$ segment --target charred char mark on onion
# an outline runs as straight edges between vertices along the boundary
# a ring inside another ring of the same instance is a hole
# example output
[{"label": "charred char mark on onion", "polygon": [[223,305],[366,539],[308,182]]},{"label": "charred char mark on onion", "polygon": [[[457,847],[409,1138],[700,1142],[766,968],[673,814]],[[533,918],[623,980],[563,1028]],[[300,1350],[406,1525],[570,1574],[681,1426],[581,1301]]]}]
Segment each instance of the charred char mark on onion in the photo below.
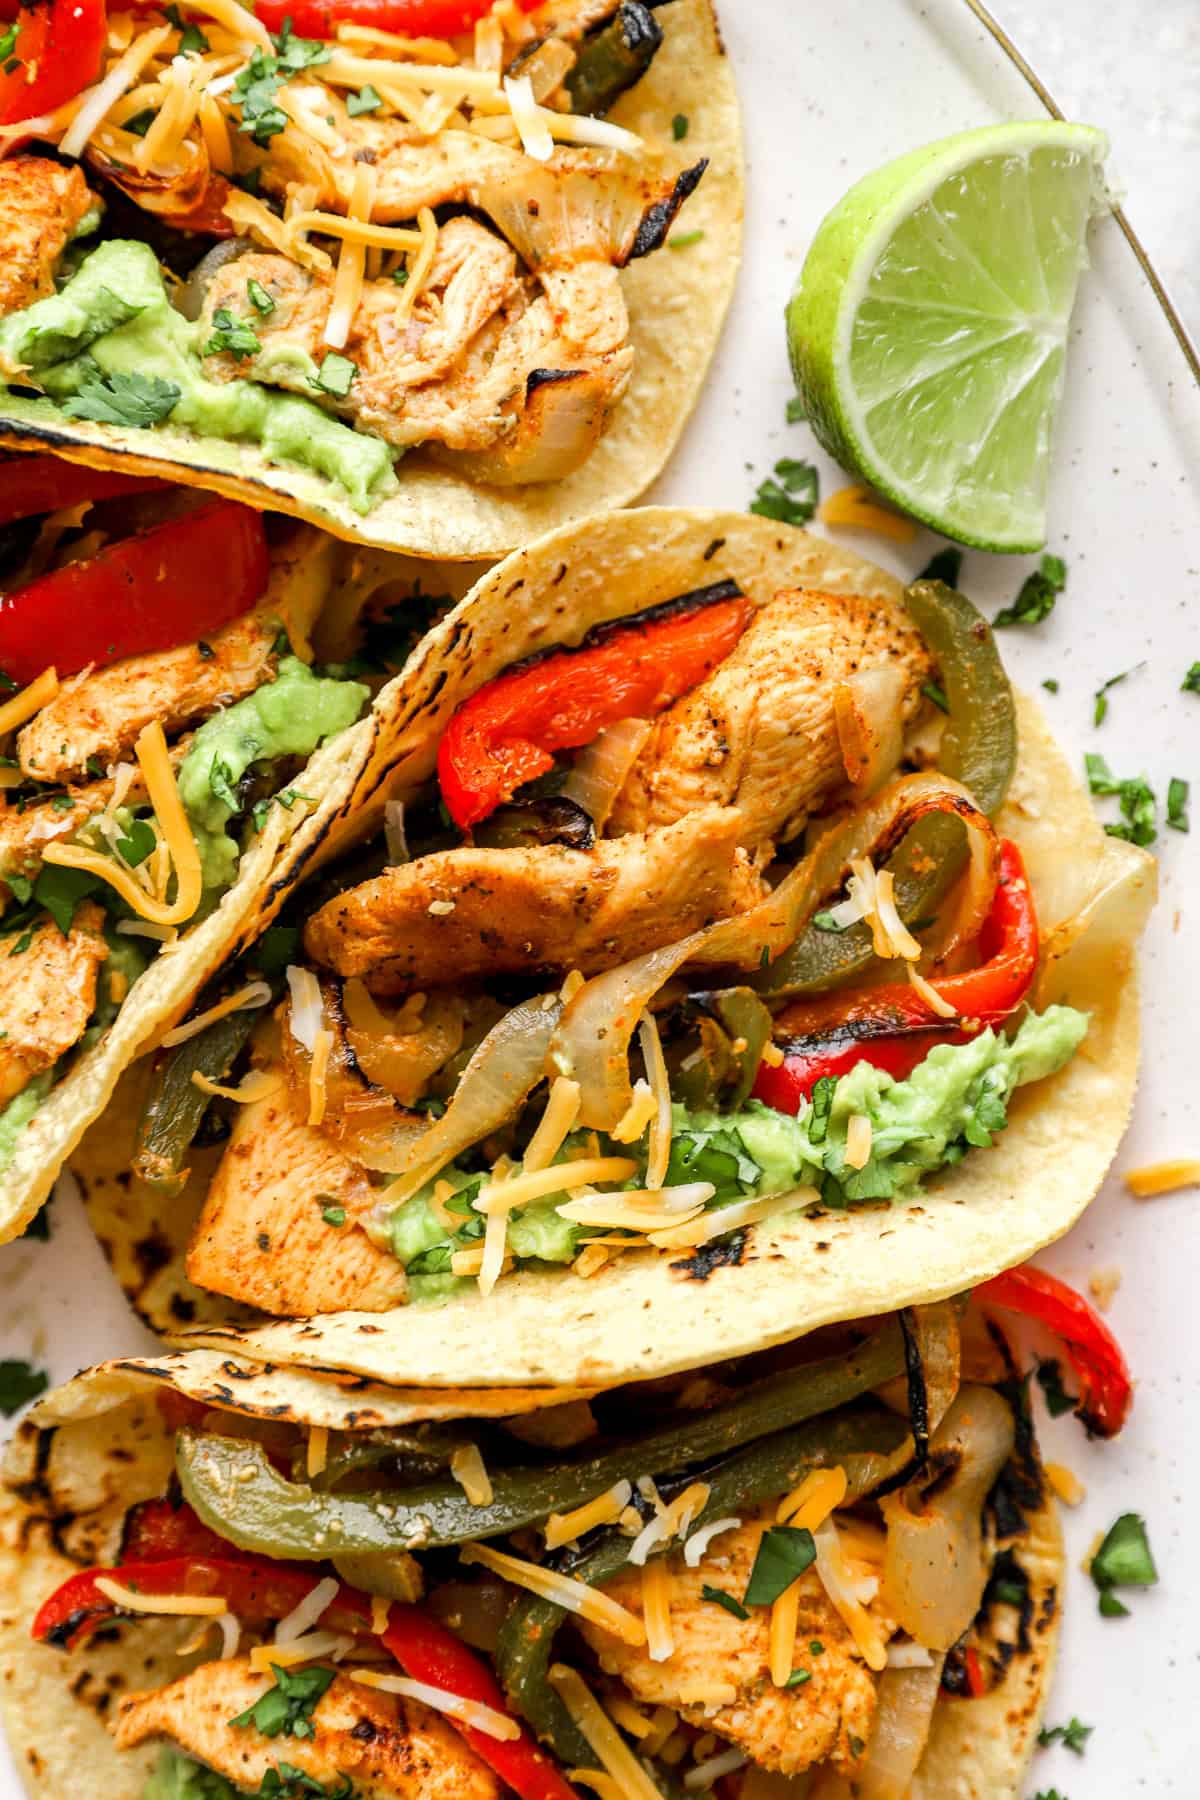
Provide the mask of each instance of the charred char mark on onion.
[{"label": "charred char mark on onion", "polygon": [[670,195],[652,205],[643,216],[626,262],[647,255],[661,247],[680,208],[698,185],[708,166],[707,156],[682,172],[677,179]]},{"label": "charred char mark on onion", "polygon": [[671,1271],[690,1281],[706,1282],[717,1268],[726,1266],[737,1267],[743,1262],[747,1245],[747,1232],[740,1229],[697,1248],[691,1256],[669,1264]]}]

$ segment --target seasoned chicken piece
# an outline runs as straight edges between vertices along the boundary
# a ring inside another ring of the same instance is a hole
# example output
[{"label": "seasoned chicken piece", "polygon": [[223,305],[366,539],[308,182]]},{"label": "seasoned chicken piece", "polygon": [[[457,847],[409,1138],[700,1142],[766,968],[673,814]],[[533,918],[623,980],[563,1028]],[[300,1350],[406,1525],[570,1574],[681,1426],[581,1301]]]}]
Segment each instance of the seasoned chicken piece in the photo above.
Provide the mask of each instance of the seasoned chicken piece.
[{"label": "seasoned chicken piece", "polygon": [[170,735],[249,693],[273,677],[279,620],[257,611],[233,621],[202,646],[194,644],[152,654],[127,658],[98,671],[85,671],[63,683],[57,695],[18,733],[18,758],[27,777],[44,782],[71,781],[87,773],[88,758],[106,767],[129,755],[143,726],[157,720]]},{"label": "seasoned chicken piece", "polygon": [[265,1775],[285,1763],[303,1772],[317,1791],[335,1792],[348,1777],[357,1800],[498,1800],[503,1790],[498,1780],[445,1718],[417,1701],[367,1688],[340,1672],[312,1710],[312,1735],[269,1738],[252,1726],[235,1726],[233,1722],[275,1684],[272,1675],[255,1673],[246,1657],[206,1663],[159,1691],[122,1695],[113,1729],[118,1746],[123,1749],[164,1737],[247,1793],[259,1793]]},{"label": "seasoned chicken piece", "polygon": [[[107,778],[69,789],[69,793],[19,807],[0,808],[0,883],[12,873],[33,880],[43,866],[43,853],[46,843],[68,840],[109,804],[116,784]],[[126,792],[124,804],[135,807],[148,799],[139,771]],[[191,734],[186,734],[169,746],[169,758],[176,769],[190,746]]]},{"label": "seasoned chicken piece", "polygon": [[625,345],[629,334],[629,320],[618,271],[610,264],[595,258],[566,267],[547,269],[541,277],[556,331],[570,350],[592,357],[618,350]]},{"label": "seasoned chicken piece", "polygon": [[845,781],[833,706],[833,685],[860,670],[896,664],[908,678],[904,717],[915,714],[930,663],[918,633],[902,612],[872,599],[784,589],[758,612],[734,650],[706,680],[659,716],[611,814],[608,829],[613,835],[668,824],[704,804],[736,806],[743,816],[743,842],[754,845],[794,835]]},{"label": "seasoned chicken piece", "polygon": [[[605,1671],[621,1680],[638,1703],[672,1707],[694,1725],[730,1740],[764,1768],[794,1775],[826,1760],[847,1773],[857,1764],[851,1740],[869,1740],[876,1704],[876,1677],[853,1653],[853,1643],[814,1570],[801,1577],[794,1666],[810,1671],[810,1681],[794,1688],[775,1688],[769,1674],[770,1607],[754,1607],[743,1621],[701,1596],[705,1584],[719,1587],[740,1599],[750,1578],[764,1522],[745,1524],[722,1535],[700,1568],[690,1569],[677,1553],[668,1558],[674,1654],[664,1662],[652,1662],[645,1647],[633,1648],[584,1620],[577,1622]],[[641,1570],[629,1567],[604,1587],[605,1594],[641,1618]],[[820,1656],[808,1650],[814,1640],[824,1646]],[[736,1697],[720,1697],[721,1689],[736,1689]]]},{"label": "seasoned chicken piece", "polygon": [[[331,1137],[296,1116],[286,1088],[239,1109],[230,1141],[209,1189],[189,1250],[185,1270],[195,1284],[282,1316],[347,1310],[384,1311],[405,1301],[407,1282],[401,1263],[371,1242],[361,1225],[379,1198],[361,1167],[343,1154]],[[323,1215],[331,1207],[345,1211],[344,1224],[331,1224]]]},{"label": "seasoned chicken piece", "polygon": [[311,957],[343,975],[366,975],[370,987],[382,993],[550,966],[596,972],[677,940],[711,921],[749,909],[763,894],[762,881],[737,842],[742,820],[736,812],[706,806],[668,830],[597,843],[589,852],[554,846],[502,849],[465,846],[397,866],[326,904],[307,925],[305,943]]},{"label": "seasoned chicken piece", "polygon": [[98,969],[109,953],[102,933],[103,911],[95,902],[88,901],[79,906],[67,937],[51,919],[36,928],[25,948],[18,948],[24,939],[3,939],[5,980],[0,985],[0,1104],[8,1104],[35,1076],[51,1068],[83,1035],[95,1004]]},{"label": "seasoned chicken piece", "polygon": [[41,157],[27,156],[0,162],[0,316],[23,309],[54,292],[54,271],[65,248],[85,216],[98,205],[77,165],[64,166]]}]

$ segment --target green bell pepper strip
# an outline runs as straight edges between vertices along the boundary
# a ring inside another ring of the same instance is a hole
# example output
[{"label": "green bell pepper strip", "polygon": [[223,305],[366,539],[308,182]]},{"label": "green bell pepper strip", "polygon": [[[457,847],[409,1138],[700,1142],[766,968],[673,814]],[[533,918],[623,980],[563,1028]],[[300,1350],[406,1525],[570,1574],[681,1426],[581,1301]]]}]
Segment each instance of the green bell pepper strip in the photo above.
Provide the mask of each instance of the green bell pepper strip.
[{"label": "green bell pepper strip", "polygon": [[641,79],[661,45],[663,33],[643,0],[627,0],[617,8],[615,17],[585,39],[564,82],[574,114],[605,115],[623,93]]},{"label": "green bell pepper strip", "polygon": [[176,1443],[176,1465],[184,1495],[204,1523],[238,1548],[281,1559],[315,1559],[332,1554],[426,1548],[498,1537],[543,1520],[551,1511],[568,1511],[607,1491],[633,1467],[661,1476],[726,1454],[753,1439],[828,1412],[900,1375],[905,1368],[902,1330],[894,1318],[855,1351],[770,1376],[726,1402],[636,1439],[623,1441],[589,1457],[547,1468],[498,1469],[491,1471],[492,1501],[473,1505],[457,1483],[447,1480],[382,1491],[339,1494],[319,1491],[281,1476],[256,1442],[184,1430]]},{"label": "green bell pepper strip", "polygon": [[215,1021],[203,1031],[172,1049],[154,1072],[150,1091],[142,1111],[132,1166],[134,1174],[153,1189],[171,1198],[181,1193],[189,1174],[184,1162],[212,1098],[191,1079],[196,1072],[215,1082],[225,1078],[262,1014],[260,1009],[239,1009]]},{"label": "green bell pepper strip", "polygon": [[[1012,690],[995,645],[991,626],[966,597],[938,581],[917,581],[905,590],[906,606],[938,665],[949,711],[938,757],[938,767],[966,787],[983,813],[994,817],[1007,793],[1017,758],[1017,725]],[[935,913],[965,864],[966,844],[963,826],[949,814],[928,814],[911,830],[891,863],[899,915],[908,923]],[[870,930],[861,922],[841,933],[822,931],[810,924],[789,949],[753,980],[759,993],[776,996],[818,992],[862,976],[875,961]]]},{"label": "green bell pepper strip", "polygon": [[[888,1411],[856,1411],[832,1417],[820,1417],[754,1442],[696,1478],[709,1483],[709,1498],[692,1527],[745,1511],[792,1489],[812,1470],[840,1465],[847,1474],[847,1502],[861,1498],[890,1473],[895,1452],[910,1441],[907,1420]],[[543,1598],[523,1593],[510,1611],[501,1630],[496,1657],[497,1671],[508,1699],[567,1768],[589,1766],[589,1748],[547,1679],[556,1634],[566,1617],[566,1610]],[[596,1587],[613,1578],[627,1564],[632,1540],[617,1530],[609,1530],[591,1547],[561,1570],[575,1579]]]}]

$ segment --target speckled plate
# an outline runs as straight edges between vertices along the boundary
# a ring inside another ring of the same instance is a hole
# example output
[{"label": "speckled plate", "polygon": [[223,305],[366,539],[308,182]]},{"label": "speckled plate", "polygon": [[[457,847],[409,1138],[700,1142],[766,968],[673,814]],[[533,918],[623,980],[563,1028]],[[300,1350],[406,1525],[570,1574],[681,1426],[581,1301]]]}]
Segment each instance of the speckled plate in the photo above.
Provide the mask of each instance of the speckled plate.
[{"label": "speckled plate", "polygon": [[[1172,775],[1195,780],[1196,831],[1161,834],[1163,897],[1145,947],[1146,1059],[1136,1115],[1113,1175],[1083,1222],[1046,1259],[1080,1287],[1098,1270],[1121,1272],[1110,1316],[1139,1381],[1133,1421],[1117,1444],[1089,1446],[1072,1419],[1043,1425],[1047,1447],[1086,1483],[1087,1499],[1067,1520],[1071,1553],[1067,1627],[1050,1721],[1077,1716],[1096,1727],[1084,1763],[1059,1749],[1041,1753],[1029,1785],[1083,1800],[1194,1800],[1197,1790],[1195,1594],[1200,1593],[1200,1363],[1196,1350],[1196,1271],[1200,1266],[1200,1193],[1135,1203],[1120,1185],[1119,1170],[1155,1159],[1200,1154],[1196,1092],[1200,990],[1200,697],[1179,693],[1184,672],[1200,655],[1200,630],[1186,621],[1200,563],[1200,522],[1192,481],[1200,465],[1200,398],[1179,341],[1117,221],[1097,227],[1070,362],[1050,512],[1050,546],[1068,560],[1069,587],[1050,621],[1007,634],[1004,651],[1022,687],[1056,679],[1059,692],[1044,695],[1049,717],[1071,755],[1100,750],[1119,775],[1144,773],[1161,795]],[[1041,101],[965,0],[847,0],[832,8],[794,0],[727,1],[724,24],[741,85],[748,154],[748,217],[741,284],[706,394],[653,501],[708,506],[743,504],[778,456],[815,454],[807,428],[783,421],[789,383],[781,311],[819,219],[858,175],[910,146],[970,125],[1043,115]],[[51,1207],[51,1239],[0,1250],[0,1354],[36,1358],[59,1381],[87,1361],[155,1347],[127,1312],[69,1191]],[[1130,1619],[1102,1621],[1079,1563],[1094,1536],[1125,1509],[1144,1513],[1163,1578],[1157,1590],[1133,1596]],[[968,554],[963,584],[990,613],[1012,596],[1032,561]],[[925,535],[902,550],[850,532],[843,539],[903,573],[921,568],[933,544]],[[1100,729],[1093,726],[1093,691],[1126,669]],[[16,1800],[20,1783],[0,1766],[0,1800]],[[818,454],[825,493],[844,479]]]}]

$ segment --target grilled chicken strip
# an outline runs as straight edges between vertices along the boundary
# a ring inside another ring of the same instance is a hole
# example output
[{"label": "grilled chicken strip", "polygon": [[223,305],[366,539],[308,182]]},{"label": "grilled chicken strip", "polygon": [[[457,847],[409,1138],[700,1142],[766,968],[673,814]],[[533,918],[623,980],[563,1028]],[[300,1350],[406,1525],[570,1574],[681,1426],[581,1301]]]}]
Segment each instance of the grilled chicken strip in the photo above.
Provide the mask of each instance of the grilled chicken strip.
[{"label": "grilled chicken strip", "polygon": [[[646,1648],[633,1648],[584,1620],[578,1623],[605,1671],[621,1680],[638,1703],[676,1708],[691,1724],[716,1733],[745,1750],[754,1762],[769,1770],[796,1775],[826,1760],[847,1774],[857,1765],[851,1740],[869,1740],[876,1704],[876,1678],[853,1654],[853,1643],[814,1571],[802,1576],[794,1666],[810,1671],[810,1681],[794,1688],[775,1688],[769,1674],[770,1608],[753,1608],[743,1621],[701,1597],[704,1585],[717,1585],[739,1598],[746,1589],[762,1533],[762,1523],[747,1523],[717,1539],[719,1576],[710,1557],[703,1568],[689,1569],[679,1554],[668,1557],[674,1654],[664,1662],[651,1661]],[[641,1617],[641,1570],[628,1568],[605,1586],[604,1593]],[[701,1697],[725,1688],[737,1694],[715,1700]],[[808,1649],[813,1640],[824,1646],[819,1656]]]},{"label": "grilled chicken strip", "polygon": [[[311,1314],[343,1310],[382,1311],[404,1302],[407,1284],[403,1266],[369,1240],[360,1224],[378,1197],[360,1166],[345,1156],[330,1137],[296,1117],[285,1089],[239,1109],[232,1136],[209,1190],[187,1257],[187,1274],[197,1285],[280,1315]],[[331,1206],[345,1210],[345,1223],[334,1226],[323,1216]]]},{"label": "grilled chicken strip", "polygon": [[29,156],[0,161],[0,316],[24,308],[54,292],[54,272],[62,253],[86,215],[98,205],[78,166],[66,167],[44,158]]},{"label": "grilled chicken strip", "polygon": [[272,1676],[253,1673],[247,1657],[205,1664],[161,1690],[122,1696],[113,1730],[120,1749],[165,1737],[247,1793],[258,1793],[266,1773],[286,1762],[331,1793],[348,1777],[358,1800],[499,1800],[502,1790],[496,1777],[441,1715],[413,1700],[370,1689],[339,1673],[312,1712],[312,1737],[268,1738],[253,1727],[230,1724],[274,1685]]},{"label": "grilled chicken strip", "polygon": [[[109,804],[116,783],[107,778],[70,789],[69,794],[0,810],[0,883],[12,873],[33,880],[43,867],[43,849],[48,843],[68,840]],[[139,771],[125,794],[125,805],[145,804],[148,796]],[[187,734],[168,747],[172,766],[178,768],[190,745],[192,736]]]},{"label": "grilled chicken strip", "polygon": [[676,940],[710,922],[748,909],[763,895],[762,881],[738,842],[742,820],[736,811],[708,806],[665,830],[598,843],[590,852],[551,846],[505,849],[464,846],[397,866],[326,904],[308,924],[305,942],[311,957],[345,976],[364,975],[375,992],[390,993],[495,974],[551,967],[596,972]]},{"label": "grilled chicken strip", "polygon": [[109,953],[102,933],[103,911],[91,900],[77,908],[70,933],[66,937],[50,919],[35,929],[26,948],[20,951],[6,938],[4,951],[6,978],[0,989],[0,1104],[7,1104],[37,1075],[49,1069],[82,1038],[95,1004],[98,969]]},{"label": "grilled chicken strip", "polygon": [[793,589],[780,592],[758,612],[733,651],[710,676],[658,718],[609,818],[609,834],[644,830],[674,822],[704,803],[738,807],[743,819],[743,843],[755,844],[796,835],[809,815],[819,810],[845,779],[833,707],[833,686],[860,670],[899,665],[907,677],[905,719],[915,714],[930,663],[918,633],[903,614],[872,599]]}]

